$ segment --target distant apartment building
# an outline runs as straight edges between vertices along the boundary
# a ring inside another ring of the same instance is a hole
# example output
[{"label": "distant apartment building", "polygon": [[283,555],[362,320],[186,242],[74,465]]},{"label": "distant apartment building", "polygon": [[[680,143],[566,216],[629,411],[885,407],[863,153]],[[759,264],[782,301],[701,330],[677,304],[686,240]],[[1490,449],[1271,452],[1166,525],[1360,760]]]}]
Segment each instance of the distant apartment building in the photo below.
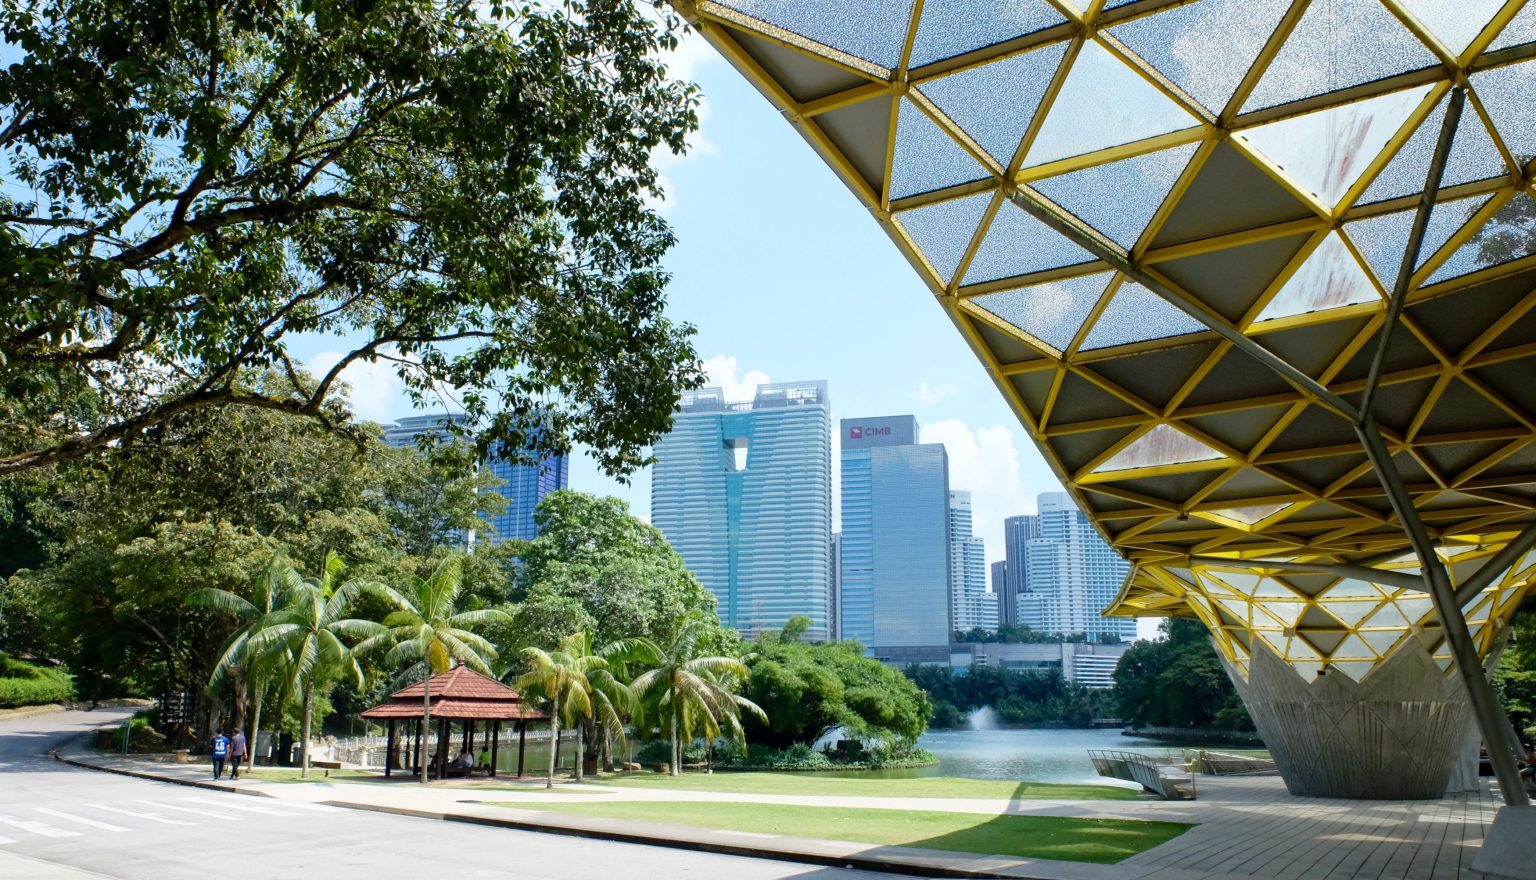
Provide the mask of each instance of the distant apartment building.
[{"label": "distant apartment building", "polygon": [[1005,564],[1004,583],[1000,593],[1000,623],[1017,624],[1024,622],[1020,615],[1018,598],[1027,588],[1027,573],[1028,565],[1027,542],[1038,534],[1038,518],[1034,515],[1019,515],[1004,519],[1004,546]]},{"label": "distant apartment building", "polygon": [[952,490],[949,495],[950,565],[950,593],[952,624],[956,631],[967,632],[979,628],[995,631],[998,625],[998,610],[997,597],[987,589],[987,569],[984,540],[973,534],[973,515],[970,491]]},{"label": "distant apartment building", "polygon": [[1026,542],[1028,568],[1026,591],[1018,600],[1020,621],[1042,632],[1070,635],[1082,633],[1092,640],[1106,633],[1128,641],[1135,638],[1136,628],[1134,619],[1104,618],[1101,613],[1119,592],[1130,566],[1105,542],[1066,492],[1040,494],[1038,501],[1038,534]]},{"label": "distant apartment building", "polygon": [[1130,644],[1103,644],[1090,642],[1007,644],[993,642],[958,644],[951,647],[950,666],[957,672],[976,666],[993,666],[1020,672],[1060,672],[1065,679],[1092,688],[1109,688],[1113,686],[1113,672],[1120,659],[1129,648]]},{"label": "distant apartment building", "polygon": [[805,615],[813,621],[806,638],[824,640],[832,634],[831,554],[832,540],[830,401],[825,381],[761,384],[751,401],[727,401],[721,389],[712,386],[683,394],[672,430],[655,445],[651,495],[651,519],[705,586],[716,595],[721,620],[750,638],[761,631],[781,628],[792,616]]},{"label": "distant apartment building", "polygon": [[913,650],[940,663],[947,655],[951,634],[948,462],[943,445],[918,443],[916,417],[909,416],[845,419],[840,421],[841,471],[840,606],[843,638],[858,640],[878,658],[894,649]]},{"label": "distant apartment building", "polygon": [[[495,543],[511,539],[533,540],[538,534],[534,514],[538,503],[551,492],[569,487],[569,458],[565,455],[540,457],[536,460],[522,461],[520,456],[493,454],[482,461],[482,466],[504,482],[497,490],[508,502],[502,513],[487,517],[492,527],[489,534],[472,536],[474,541],[486,540]],[[423,437],[432,437],[437,443],[448,442],[453,436],[452,427],[467,429],[473,427],[469,417],[458,412],[404,417],[384,427],[383,443],[398,448],[416,448]]]}]

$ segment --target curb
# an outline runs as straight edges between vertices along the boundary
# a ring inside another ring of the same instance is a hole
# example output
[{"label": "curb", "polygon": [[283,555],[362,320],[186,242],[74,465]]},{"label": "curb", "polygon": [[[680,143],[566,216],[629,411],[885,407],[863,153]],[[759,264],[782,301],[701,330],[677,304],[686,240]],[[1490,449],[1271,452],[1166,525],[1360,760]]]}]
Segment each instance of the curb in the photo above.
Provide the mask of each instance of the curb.
[{"label": "curb", "polygon": [[[837,855],[778,849],[727,842],[656,836],[613,828],[565,825],[512,817],[492,817],[327,799],[318,803],[337,808],[441,821],[708,853],[898,875],[969,880],[1050,880],[1016,872],[1007,873],[954,867],[853,854]],[[61,755],[57,745],[48,751],[57,762],[83,769],[196,788],[280,800],[269,793],[207,781],[161,776],[146,772],[89,763]],[[956,854],[962,857],[985,858],[984,854]]]}]

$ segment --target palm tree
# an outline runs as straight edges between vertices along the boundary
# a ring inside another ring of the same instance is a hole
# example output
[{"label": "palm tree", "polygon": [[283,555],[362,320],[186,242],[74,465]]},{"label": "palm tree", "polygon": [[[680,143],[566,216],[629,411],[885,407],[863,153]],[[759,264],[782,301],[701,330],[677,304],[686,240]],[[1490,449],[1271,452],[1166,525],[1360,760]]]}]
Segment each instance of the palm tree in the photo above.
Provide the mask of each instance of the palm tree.
[{"label": "palm tree", "polygon": [[634,712],[638,704],[633,692],[622,680],[625,661],[644,649],[635,639],[623,639],[595,648],[589,633],[579,632],[563,640],[562,649],[574,659],[586,678],[592,710],[584,720],[578,719],[577,765],[574,776],[578,782],[583,779],[584,745],[588,724],[605,742],[611,734],[617,736],[621,743],[625,742],[624,717]]},{"label": "palm tree", "polygon": [[516,686],[526,691],[538,691],[550,702],[550,722],[551,740],[546,789],[552,789],[555,766],[555,752],[563,716],[578,730],[575,779],[581,780],[582,749],[580,719],[592,717],[595,711],[611,713],[614,723],[620,723],[611,698],[602,685],[593,682],[618,684],[607,670],[607,661],[591,651],[590,638],[584,633],[579,632],[563,638],[557,650],[547,652],[537,647],[524,648],[523,654],[531,668],[516,680]]},{"label": "palm tree", "polygon": [[264,657],[248,650],[250,637],[259,630],[260,620],[283,604],[288,594],[298,588],[303,580],[286,558],[279,553],[274,555],[253,578],[252,601],[237,594],[217,587],[195,591],[186,599],[190,605],[228,613],[244,624],[225,641],[209,681],[209,690],[215,690],[226,682],[232,672],[239,672],[251,691],[251,739],[247,756],[253,768],[256,740],[259,736],[266,678],[279,664],[272,660],[282,658]]},{"label": "palm tree", "polygon": [[[381,631],[356,647],[360,654],[390,645],[383,662],[390,667],[401,668],[420,663],[424,665],[422,730],[424,735],[430,730],[431,718],[430,678],[447,671],[457,662],[488,676],[492,675],[488,661],[495,658],[497,651],[488,641],[467,628],[485,623],[510,621],[506,613],[496,609],[456,611],[457,602],[462,586],[462,558],[454,556],[443,560],[428,579],[412,576],[408,590],[402,592],[381,584],[371,584],[366,588],[383,597],[397,608],[382,621]],[[427,768],[423,762],[420,782],[428,784]]]},{"label": "palm tree", "polygon": [[320,578],[303,578],[283,595],[281,606],[262,616],[253,626],[255,630],[246,639],[246,650],[260,656],[280,660],[287,670],[287,688],[301,690],[303,705],[301,728],[301,777],[307,777],[314,696],[319,679],[334,672],[351,673],[360,687],[364,676],[355,654],[342,639],[368,639],[384,629],[374,621],[342,618],[365,585],[357,579],[337,585],[346,564],[338,554],[331,552],[326,557]]},{"label": "palm tree", "polygon": [[664,650],[647,640],[636,639],[638,660],[652,667],[631,681],[631,687],[637,698],[654,702],[664,718],[671,745],[670,775],[679,776],[682,757],[680,735],[691,740],[696,730],[712,740],[725,730],[740,739],[740,713],[745,710],[766,721],[766,714],[753,702],[732,692],[737,682],[746,679],[747,669],[739,659],[720,656],[698,656],[700,644],[708,629],[704,619],[692,614],[683,623],[670,645]]}]

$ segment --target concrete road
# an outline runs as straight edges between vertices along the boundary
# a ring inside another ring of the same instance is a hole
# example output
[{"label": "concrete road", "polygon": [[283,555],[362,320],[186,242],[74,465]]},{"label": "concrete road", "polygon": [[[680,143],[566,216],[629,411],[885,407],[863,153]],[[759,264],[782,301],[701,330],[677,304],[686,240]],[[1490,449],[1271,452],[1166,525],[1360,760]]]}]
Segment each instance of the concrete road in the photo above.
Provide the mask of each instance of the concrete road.
[{"label": "concrete road", "polygon": [[68,767],[45,757],[50,745],[96,727],[118,723],[131,710],[99,710],[92,712],[66,712],[0,722],[0,877],[4,880],[78,880],[82,878],[152,878],[158,880],[416,878],[427,880],[473,880],[477,878],[547,878],[563,880],[603,880],[695,878],[702,880],[879,880],[887,875],[467,825],[270,800],[123,777]]}]

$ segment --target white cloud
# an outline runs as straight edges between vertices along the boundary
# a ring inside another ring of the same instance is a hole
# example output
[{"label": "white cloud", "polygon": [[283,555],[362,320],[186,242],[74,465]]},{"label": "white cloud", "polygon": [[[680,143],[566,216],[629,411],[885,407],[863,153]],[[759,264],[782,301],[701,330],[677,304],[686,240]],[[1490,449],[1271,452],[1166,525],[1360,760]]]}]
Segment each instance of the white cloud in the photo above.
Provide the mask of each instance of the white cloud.
[{"label": "white cloud", "polygon": [[1003,518],[1031,512],[1035,509],[1035,492],[1027,490],[1022,477],[1015,429],[1002,424],[974,429],[959,419],[948,419],[920,426],[920,441],[926,443],[943,443],[948,454],[951,489],[968,490],[972,493],[974,531],[985,540],[988,562],[1003,558]]},{"label": "white cloud", "polygon": [[945,383],[934,386],[930,386],[928,382],[925,380],[920,382],[918,386],[909,396],[925,406],[930,406],[958,394],[959,390],[957,386],[951,383]]},{"label": "white cloud", "polygon": [[[664,192],[664,199],[647,199],[651,208],[665,215],[677,207],[677,187],[668,173],[688,160],[719,153],[716,145],[707,137],[706,128],[712,114],[709,102],[701,96],[696,110],[700,126],[687,137],[687,150],[679,156],[664,146],[658,146],[651,154],[651,164],[658,172],[659,184]],[[693,82],[699,68],[720,61],[719,55],[698,32],[691,29],[679,33],[678,47],[660,56],[672,78]]]},{"label": "white cloud", "polygon": [[[374,362],[354,361],[342,370],[340,378],[347,386],[347,395],[357,419],[386,423],[411,414],[413,410],[405,391],[405,387],[397,372],[397,364],[387,359]],[[308,370],[317,377],[324,376],[343,356],[343,352],[323,351],[313,355],[307,363]]]},{"label": "white cloud", "polygon": [[768,374],[758,370],[749,370],[742,374],[736,357],[718,354],[704,361],[704,368],[709,377],[708,384],[721,387],[728,402],[749,401],[754,397],[757,385],[770,382]]}]

